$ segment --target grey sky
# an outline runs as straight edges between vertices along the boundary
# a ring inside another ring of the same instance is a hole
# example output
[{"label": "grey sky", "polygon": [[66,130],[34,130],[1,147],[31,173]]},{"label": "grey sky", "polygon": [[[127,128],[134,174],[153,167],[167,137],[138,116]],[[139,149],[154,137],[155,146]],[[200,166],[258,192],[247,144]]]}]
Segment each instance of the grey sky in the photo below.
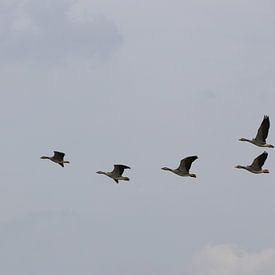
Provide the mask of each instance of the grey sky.
[{"label": "grey sky", "polygon": [[[275,144],[274,78],[275,40],[274,3],[270,1],[155,1],[111,0],[87,1],[18,1],[0,2],[0,75],[2,96],[0,103],[1,134],[0,235],[0,273],[7,275],[69,275],[73,274],[120,275],[179,275],[237,275],[242,274],[269,275],[275,272],[275,224],[274,179],[275,156],[271,149],[265,165],[272,173],[265,175],[254,175],[232,168],[237,164],[248,164],[264,150],[251,145],[238,142],[239,137],[253,137],[264,115],[269,115],[271,120],[269,142]],[[162,166],[176,167],[181,158],[196,154],[200,158],[191,166],[198,179],[181,178],[160,170]],[[111,170],[114,163],[123,163],[133,168],[126,173],[132,179],[127,183],[116,184],[108,178],[95,174],[97,170]],[[57,165],[38,159],[42,155],[50,155],[53,150],[64,151],[71,163],[63,169]],[[256,264],[252,274],[251,263]]]}]

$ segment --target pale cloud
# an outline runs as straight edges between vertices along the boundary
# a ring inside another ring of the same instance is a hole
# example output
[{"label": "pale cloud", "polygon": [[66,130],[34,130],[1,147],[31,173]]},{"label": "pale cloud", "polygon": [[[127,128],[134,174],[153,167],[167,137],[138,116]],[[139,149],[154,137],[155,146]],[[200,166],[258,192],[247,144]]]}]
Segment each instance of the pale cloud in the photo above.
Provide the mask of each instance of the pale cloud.
[{"label": "pale cloud", "polygon": [[275,248],[269,248],[265,249],[255,252],[250,252],[238,246],[230,244],[224,244],[220,245],[208,245],[204,247],[198,252],[194,256],[192,263],[191,274],[194,275],[260,275],[266,275],[275,274]]},{"label": "pale cloud", "polygon": [[109,58],[122,43],[122,36],[113,21],[102,14],[92,11],[88,13],[89,16],[77,13],[77,5],[73,2],[68,0],[44,1],[27,0],[22,2],[18,1],[14,1],[10,3],[4,1],[0,6],[1,23],[0,34],[0,56],[2,61],[27,61],[48,62],[81,59],[90,59],[96,56],[104,58]]}]

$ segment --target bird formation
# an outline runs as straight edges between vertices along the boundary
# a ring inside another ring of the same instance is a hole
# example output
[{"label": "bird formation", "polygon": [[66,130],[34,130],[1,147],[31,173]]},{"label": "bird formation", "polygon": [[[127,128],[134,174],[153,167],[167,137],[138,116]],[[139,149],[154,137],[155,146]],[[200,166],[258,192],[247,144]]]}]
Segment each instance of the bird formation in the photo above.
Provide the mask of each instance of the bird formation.
[{"label": "bird formation", "polygon": [[[255,145],[259,147],[274,148],[273,145],[266,142],[270,126],[270,122],[269,117],[265,115],[261,124],[258,130],[256,137],[252,139],[240,138],[239,141],[243,141],[248,142]],[[188,156],[180,161],[179,168],[173,169],[166,167],[161,168],[162,170],[169,171],[179,176],[183,177],[187,176],[196,178],[196,174],[189,172],[192,164],[199,156]],[[265,150],[263,153],[259,155],[253,160],[252,164],[247,166],[239,165],[235,166],[235,168],[244,169],[254,174],[269,173],[269,170],[262,168],[267,158],[268,154]],[[112,179],[118,184],[120,180],[127,181],[131,180],[127,177],[123,176],[124,169],[130,169],[130,167],[122,164],[115,164],[113,170],[109,172],[97,171],[96,173],[108,176]],[[64,167],[64,163],[71,163],[68,161],[64,160],[65,153],[56,151],[54,151],[54,155],[50,157],[46,156],[42,156],[41,159],[48,159]]]},{"label": "bird formation", "polygon": [[[270,121],[268,116],[264,116],[263,120],[257,132],[256,137],[252,139],[240,138],[239,141],[243,141],[248,142],[257,146],[260,147],[274,148],[274,146],[266,142],[270,126]],[[244,169],[252,173],[258,174],[263,173],[269,173],[269,169],[263,169],[262,167],[264,164],[267,158],[268,154],[265,150],[264,152],[255,158],[251,165],[244,166],[240,165],[235,166],[235,168],[242,169]]]}]

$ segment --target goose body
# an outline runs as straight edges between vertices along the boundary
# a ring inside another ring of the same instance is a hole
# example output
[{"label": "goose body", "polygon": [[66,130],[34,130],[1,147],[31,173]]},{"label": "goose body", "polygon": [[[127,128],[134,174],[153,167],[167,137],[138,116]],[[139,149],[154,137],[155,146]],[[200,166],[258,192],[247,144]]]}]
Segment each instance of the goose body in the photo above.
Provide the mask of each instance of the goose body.
[{"label": "goose body", "polygon": [[119,164],[115,164],[114,167],[114,169],[110,172],[97,171],[96,173],[105,175],[111,178],[117,183],[119,183],[119,180],[129,181],[130,179],[127,177],[122,176],[124,169],[129,169],[131,168],[125,165]]},{"label": "goose body", "polygon": [[39,157],[42,159],[48,159],[62,166],[63,168],[65,163],[70,163],[69,161],[65,161],[64,159],[65,153],[56,151],[54,151],[54,155],[50,157],[46,156]]},{"label": "goose body", "polygon": [[251,165],[245,166],[239,165],[235,166],[235,168],[242,169],[244,169],[252,173],[257,174],[265,173],[269,173],[269,170],[267,169],[263,169],[262,167],[265,162],[267,158],[268,154],[267,152],[263,152],[263,153],[255,158]]},{"label": "goose body", "polygon": [[274,148],[274,146],[270,144],[266,143],[266,138],[267,138],[270,126],[270,121],[268,116],[264,116],[264,118],[258,130],[256,137],[250,140],[251,139],[244,138],[240,138],[239,141],[243,141],[248,142],[257,146],[262,147]]},{"label": "goose body", "polygon": [[177,175],[182,176],[196,177],[196,174],[190,173],[189,171],[193,161],[194,161],[199,157],[195,156],[190,156],[181,160],[180,163],[179,167],[175,169],[173,169],[166,167],[161,168],[162,170],[169,171]]}]

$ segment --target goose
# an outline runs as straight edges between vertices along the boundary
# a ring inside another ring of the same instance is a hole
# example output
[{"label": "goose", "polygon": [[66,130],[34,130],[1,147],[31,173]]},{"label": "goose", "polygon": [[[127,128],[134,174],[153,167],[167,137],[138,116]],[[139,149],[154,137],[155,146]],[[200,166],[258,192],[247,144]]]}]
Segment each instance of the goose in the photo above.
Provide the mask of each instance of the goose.
[{"label": "goose", "polygon": [[240,138],[239,141],[244,141],[249,142],[257,146],[262,147],[274,148],[274,146],[270,144],[266,143],[266,138],[267,138],[270,126],[270,122],[269,117],[265,115],[261,124],[258,130],[256,137],[250,140],[245,138]]},{"label": "goose", "polygon": [[235,168],[242,169],[244,169],[252,173],[257,174],[265,173],[269,173],[269,170],[267,169],[262,169],[262,167],[264,163],[267,158],[268,154],[267,152],[263,152],[263,153],[255,158],[251,165],[245,166],[239,165],[235,166]]},{"label": "goose", "polygon": [[181,160],[180,163],[179,167],[175,169],[173,169],[166,167],[161,168],[161,169],[166,171],[170,171],[180,176],[186,176],[195,177],[196,179],[196,174],[190,173],[189,172],[192,162],[196,160],[199,157],[195,156],[190,156]]},{"label": "goose", "polygon": [[98,174],[102,174],[107,176],[111,178],[117,183],[119,183],[119,180],[129,181],[130,179],[127,177],[122,176],[124,169],[131,169],[131,168],[125,165],[119,164],[115,164],[113,170],[110,172],[97,171],[96,173]]},{"label": "goose", "polygon": [[69,161],[65,161],[64,158],[65,154],[62,152],[54,151],[54,155],[51,157],[45,156],[39,157],[42,159],[48,159],[56,163],[57,163],[63,167],[64,167],[64,163],[70,163]]}]

